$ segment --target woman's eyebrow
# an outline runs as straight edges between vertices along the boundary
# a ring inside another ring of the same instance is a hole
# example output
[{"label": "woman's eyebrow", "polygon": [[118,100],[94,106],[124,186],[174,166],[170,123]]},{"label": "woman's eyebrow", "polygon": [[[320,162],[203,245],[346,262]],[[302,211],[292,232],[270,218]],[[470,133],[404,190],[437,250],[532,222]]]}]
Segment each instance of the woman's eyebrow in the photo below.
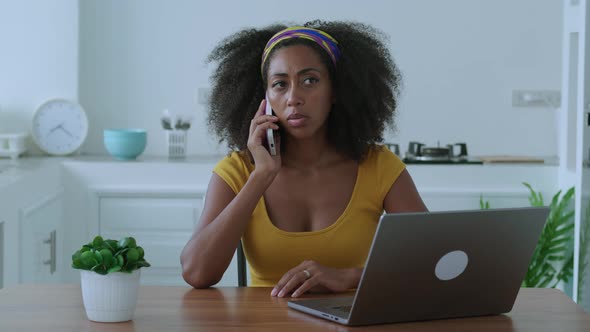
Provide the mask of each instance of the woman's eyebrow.
[{"label": "woman's eyebrow", "polygon": [[[305,68],[297,72],[298,75],[301,75],[307,73],[311,71],[315,71],[319,73],[322,72],[318,69],[313,67],[308,67],[310,68]],[[288,77],[288,74],[283,72],[279,72],[277,73],[271,73],[270,77],[276,77],[274,76],[283,77]]]},{"label": "woman's eyebrow", "polygon": [[316,68],[310,67],[308,68],[303,69],[298,72],[299,75],[304,74],[311,71],[315,71],[319,73],[320,73],[320,70]]}]

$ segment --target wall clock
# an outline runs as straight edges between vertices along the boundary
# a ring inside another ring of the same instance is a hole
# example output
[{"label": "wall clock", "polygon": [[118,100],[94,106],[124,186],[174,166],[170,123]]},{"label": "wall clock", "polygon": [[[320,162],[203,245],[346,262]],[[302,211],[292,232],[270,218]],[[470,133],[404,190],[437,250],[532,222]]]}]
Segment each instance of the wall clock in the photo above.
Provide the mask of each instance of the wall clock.
[{"label": "wall clock", "polygon": [[88,119],[85,112],[81,106],[75,102],[64,99],[52,99],[41,105],[36,111],[32,120],[32,135],[33,139],[40,149],[49,154],[54,155],[68,155],[78,150],[84,142],[88,133]]}]

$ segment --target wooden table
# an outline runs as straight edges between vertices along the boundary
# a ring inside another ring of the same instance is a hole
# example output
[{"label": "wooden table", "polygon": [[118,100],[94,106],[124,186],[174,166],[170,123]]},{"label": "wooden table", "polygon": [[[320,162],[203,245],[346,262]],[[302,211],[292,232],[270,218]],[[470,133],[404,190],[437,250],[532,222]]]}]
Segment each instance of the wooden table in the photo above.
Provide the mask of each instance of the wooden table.
[{"label": "wooden table", "polygon": [[79,285],[22,285],[0,290],[0,332],[23,331],[59,332],[102,331],[250,331],[301,331],[305,332],[320,331],[552,331],[590,331],[590,316],[559,290],[545,289],[521,289],[512,312],[505,315],[359,327],[346,327],[295,311],[287,307],[288,300],[270,297],[270,288],[226,288],[197,290],[186,287],[141,286],[137,308],[133,321],[121,323],[96,323],[87,320],[84,310]]}]

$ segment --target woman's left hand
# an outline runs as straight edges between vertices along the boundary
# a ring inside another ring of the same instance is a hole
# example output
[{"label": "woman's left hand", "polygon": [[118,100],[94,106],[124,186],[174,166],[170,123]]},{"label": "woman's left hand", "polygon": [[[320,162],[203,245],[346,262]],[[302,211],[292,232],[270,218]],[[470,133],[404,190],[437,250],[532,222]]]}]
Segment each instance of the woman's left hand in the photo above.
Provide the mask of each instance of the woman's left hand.
[{"label": "woman's left hand", "polygon": [[321,265],[314,261],[305,261],[286,273],[285,273],[271,292],[271,296],[283,297],[291,293],[291,297],[297,297],[307,292],[342,292],[357,287],[363,269],[356,268],[344,269],[331,268]]}]

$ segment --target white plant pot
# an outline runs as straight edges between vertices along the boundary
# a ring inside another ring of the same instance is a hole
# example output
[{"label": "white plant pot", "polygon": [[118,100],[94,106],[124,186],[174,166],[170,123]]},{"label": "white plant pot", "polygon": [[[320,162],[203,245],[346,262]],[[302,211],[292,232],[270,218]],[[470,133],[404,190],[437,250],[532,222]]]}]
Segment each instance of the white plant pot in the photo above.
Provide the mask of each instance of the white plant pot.
[{"label": "white plant pot", "polygon": [[81,270],[81,286],[84,306],[89,320],[99,322],[120,322],[132,320],[135,309],[138,295],[140,276],[140,270],[136,270],[131,273],[116,272],[105,275],[101,275],[92,271]]}]

